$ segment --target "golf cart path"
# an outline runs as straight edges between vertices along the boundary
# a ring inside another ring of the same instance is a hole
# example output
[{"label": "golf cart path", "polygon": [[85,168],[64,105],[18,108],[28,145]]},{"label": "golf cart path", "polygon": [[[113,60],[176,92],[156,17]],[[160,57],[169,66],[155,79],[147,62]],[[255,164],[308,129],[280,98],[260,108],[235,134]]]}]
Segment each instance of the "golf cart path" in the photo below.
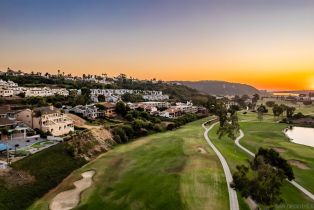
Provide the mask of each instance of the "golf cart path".
[{"label": "golf cart path", "polygon": [[207,122],[201,125],[205,129],[204,136],[205,139],[209,145],[214,151],[218,157],[223,167],[224,173],[226,178],[228,191],[229,195],[229,200],[230,210],[239,210],[239,207],[237,195],[236,191],[230,187],[230,184],[233,180],[231,172],[229,167],[225,159],[219,151],[214,145],[211,141],[208,136],[208,132],[218,123],[214,123],[208,128],[206,128],[205,124],[207,123]]},{"label": "golf cart path", "polygon": [[[250,156],[255,157],[255,154],[246,148],[244,147],[240,144],[240,140],[244,137],[244,134],[242,130],[240,130],[240,134],[235,141],[235,144],[241,149],[250,155]],[[298,189],[306,195],[313,200],[314,200],[314,195],[309,191],[296,182],[292,180],[293,181],[289,181],[287,178],[288,183],[289,182]]]}]

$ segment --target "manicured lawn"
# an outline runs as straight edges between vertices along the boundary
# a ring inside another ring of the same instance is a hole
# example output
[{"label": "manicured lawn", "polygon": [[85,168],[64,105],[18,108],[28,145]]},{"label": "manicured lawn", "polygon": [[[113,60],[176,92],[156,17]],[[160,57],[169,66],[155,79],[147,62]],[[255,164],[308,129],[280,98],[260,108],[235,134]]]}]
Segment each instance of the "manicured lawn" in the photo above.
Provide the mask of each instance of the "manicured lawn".
[{"label": "manicured lawn", "polygon": [[40,141],[42,142],[38,142],[32,145],[31,146],[31,147],[36,148],[41,148],[46,146],[49,145],[53,144],[55,142],[49,141]]},{"label": "manicured lawn", "polygon": [[82,201],[76,209],[132,209],[136,210],[145,209],[163,209],[161,210],[186,209],[200,210],[207,209],[220,210],[229,209],[229,202],[227,188],[223,171],[220,163],[215,154],[206,143],[203,137],[203,129],[200,124],[206,120],[200,120],[189,124],[175,131],[156,134],[142,138],[130,143],[118,146],[100,157],[81,168],[75,171],[55,189],[49,193],[33,205],[30,209],[47,209],[50,201],[58,193],[70,188],[73,181],[78,179],[81,173],[91,169],[95,169],[94,184],[82,194]]},{"label": "manicured lawn", "polygon": [[[216,133],[219,126],[215,126],[214,129],[209,132],[209,137],[220,151],[226,159],[230,168],[232,172],[236,170],[236,165],[247,164],[247,162],[251,157],[235,146],[234,142],[230,139],[226,138],[218,139]],[[289,208],[287,207],[286,209],[293,209],[293,204],[296,208],[295,209],[300,209],[294,204],[306,205],[310,205],[308,206],[314,205],[314,202],[313,202],[294,187],[287,182],[285,182],[282,191],[282,197],[284,201],[284,204],[290,204]],[[270,127],[266,130],[264,136],[268,135],[267,132],[270,132],[269,136],[273,136],[272,127],[276,124],[272,123],[267,123]],[[253,150],[252,147],[247,147],[250,149],[255,152],[259,147],[255,145]],[[241,128],[246,132],[245,126],[242,125],[245,123],[241,123]],[[260,127],[259,122],[255,123],[255,127]],[[246,122],[246,124],[253,124],[253,122]],[[246,139],[250,139],[250,143],[255,141],[249,138]],[[280,209],[284,209],[286,208],[278,208]],[[248,128],[249,130],[252,128]]]}]

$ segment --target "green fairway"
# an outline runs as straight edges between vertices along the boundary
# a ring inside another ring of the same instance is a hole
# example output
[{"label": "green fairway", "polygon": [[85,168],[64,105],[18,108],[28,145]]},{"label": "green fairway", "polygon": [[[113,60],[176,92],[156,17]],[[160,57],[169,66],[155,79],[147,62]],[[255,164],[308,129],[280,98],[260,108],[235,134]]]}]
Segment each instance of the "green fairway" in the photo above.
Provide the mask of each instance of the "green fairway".
[{"label": "green fairway", "polygon": [[[209,132],[209,137],[220,151],[226,159],[230,168],[232,172],[236,169],[236,165],[247,164],[250,157],[244,152],[239,148],[235,146],[234,142],[230,139],[226,138],[218,139],[216,133],[219,126],[215,126],[214,129]],[[284,201],[284,205],[277,209],[300,209],[300,205],[306,205],[313,206],[314,202],[307,197],[299,191],[289,183],[285,181],[282,191],[282,197]],[[274,134],[272,133],[273,127],[277,125],[282,126],[281,124],[268,123],[269,127],[265,131],[265,135],[273,136]],[[246,122],[245,124],[255,124],[255,127],[260,127],[260,122]],[[251,147],[247,147],[254,152],[260,147],[255,144],[254,151]],[[247,131],[243,125],[244,123],[241,124],[245,134]],[[256,142],[248,136],[246,139],[250,139],[250,142]],[[266,134],[269,132],[271,134]],[[305,185],[306,187],[309,185]],[[250,129],[252,128],[247,128]]]},{"label": "green fairway", "polygon": [[132,209],[136,210],[143,209],[187,209],[200,210],[207,209],[220,210],[229,209],[229,201],[226,183],[223,171],[220,163],[214,152],[210,148],[205,141],[203,137],[203,129],[200,124],[206,120],[199,120],[174,131],[156,134],[146,137],[140,139],[128,144],[118,146],[100,157],[74,172],[55,189],[34,204],[30,209],[48,209],[48,205],[52,198],[57,194],[72,187],[73,181],[78,180],[82,172],[92,169],[96,170],[93,184],[89,189],[82,193],[82,199],[77,209]]}]

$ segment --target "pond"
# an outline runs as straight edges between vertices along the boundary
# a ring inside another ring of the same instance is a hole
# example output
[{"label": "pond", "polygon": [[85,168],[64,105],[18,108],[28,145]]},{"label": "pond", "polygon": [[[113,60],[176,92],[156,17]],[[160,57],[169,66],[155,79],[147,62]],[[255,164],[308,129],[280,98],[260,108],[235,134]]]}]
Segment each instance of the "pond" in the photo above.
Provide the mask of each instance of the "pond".
[{"label": "pond", "polygon": [[314,128],[298,127],[292,127],[291,129],[289,128],[286,129],[285,132],[288,137],[295,143],[301,144],[309,146],[314,147]]}]

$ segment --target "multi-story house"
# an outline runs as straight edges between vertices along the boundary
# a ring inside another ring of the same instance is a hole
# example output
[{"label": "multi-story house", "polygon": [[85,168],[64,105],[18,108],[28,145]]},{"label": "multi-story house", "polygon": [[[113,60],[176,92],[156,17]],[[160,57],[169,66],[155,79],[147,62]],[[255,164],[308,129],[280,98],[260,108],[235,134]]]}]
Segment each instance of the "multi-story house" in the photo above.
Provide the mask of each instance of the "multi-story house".
[{"label": "multi-story house", "polygon": [[36,128],[39,129],[44,132],[49,132],[54,136],[60,136],[66,134],[70,133],[68,132],[74,131],[73,120],[72,120],[68,118],[58,109],[52,106],[46,106],[48,107],[43,107],[35,108],[34,110],[28,109],[23,110],[17,113],[16,115],[16,119],[23,122],[24,123],[30,127],[34,129]]},{"label": "multi-story house", "polygon": [[[11,110],[11,107],[9,106],[1,106],[0,109],[0,130],[6,130],[9,132],[11,132],[12,136],[11,134],[12,139],[25,139],[26,137],[26,132],[29,128],[22,123],[16,120],[16,115],[17,111],[15,110]],[[8,138],[8,134],[5,134],[0,132],[0,140],[3,140],[4,138]]]},{"label": "multi-story house", "polygon": [[171,108],[175,108],[179,110],[184,113],[196,113],[198,112],[198,108],[197,106],[193,106],[193,103],[191,102],[182,103],[178,102],[180,103],[176,103],[176,105]]},{"label": "multi-story house", "polygon": [[12,97],[14,95],[14,91],[11,89],[0,87],[0,97]]},{"label": "multi-story house", "polygon": [[71,111],[75,113],[80,114],[84,117],[91,119],[95,119],[101,115],[101,113],[99,109],[93,104],[89,105],[78,105],[74,107],[69,111]]},{"label": "multi-story house", "polygon": [[165,110],[161,112],[160,111],[160,115],[161,117],[172,118],[176,118],[182,115],[182,113],[179,109],[173,108],[169,108]]},{"label": "multi-story house", "polygon": [[[100,95],[105,96],[107,103],[108,102],[107,98],[109,98],[113,100],[118,99],[116,100],[120,100],[121,96],[127,93],[132,94],[137,94],[142,95],[144,100],[151,101],[158,101],[170,99],[168,95],[163,95],[162,91],[154,91],[142,90],[122,89],[91,89],[91,97],[94,102],[98,102],[98,96]],[[116,101],[112,101],[115,102],[117,102]]]},{"label": "multi-story house", "polygon": [[35,96],[43,97],[52,96],[57,94],[60,95],[67,96],[69,95],[69,91],[64,88],[52,89],[47,87],[41,88],[37,88],[38,87],[34,88],[27,88],[23,89],[24,94],[25,92],[25,97],[37,97]]},{"label": "multi-story house", "polygon": [[105,103],[99,103],[103,105],[105,109],[104,110],[104,116],[109,118],[113,118],[117,116],[116,109],[116,104],[114,103],[107,102]]}]

